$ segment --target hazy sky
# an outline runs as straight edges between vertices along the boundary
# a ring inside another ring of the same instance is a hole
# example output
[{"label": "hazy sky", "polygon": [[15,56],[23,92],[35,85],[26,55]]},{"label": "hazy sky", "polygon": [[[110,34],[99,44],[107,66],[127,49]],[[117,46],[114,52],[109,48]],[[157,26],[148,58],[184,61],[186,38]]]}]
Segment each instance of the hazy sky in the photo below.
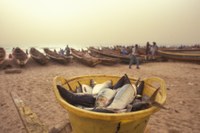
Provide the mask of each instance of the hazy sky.
[{"label": "hazy sky", "polygon": [[148,41],[155,41],[161,44],[200,43],[200,0],[0,0],[0,44],[17,44],[21,43],[26,44],[54,43],[89,44],[128,44],[137,43],[144,44]]}]

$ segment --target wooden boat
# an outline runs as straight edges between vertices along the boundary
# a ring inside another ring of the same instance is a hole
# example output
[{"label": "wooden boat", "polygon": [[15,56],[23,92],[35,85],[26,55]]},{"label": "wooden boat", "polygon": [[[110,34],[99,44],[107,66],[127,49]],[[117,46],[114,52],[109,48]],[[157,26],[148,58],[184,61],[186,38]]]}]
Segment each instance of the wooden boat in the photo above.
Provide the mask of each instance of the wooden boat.
[{"label": "wooden boat", "polygon": [[42,65],[44,65],[48,63],[48,58],[42,53],[36,49],[32,47],[30,50],[30,54],[33,59],[34,60],[38,63]]},{"label": "wooden boat", "polygon": [[120,61],[120,59],[109,57],[104,56],[96,54],[90,53],[90,55],[101,60],[101,64],[110,66],[113,65],[118,64]]},{"label": "wooden boat", "polygon": [[72,55],[75,59],[88,66],[92,67],[96,66],[96,65],[101,63],[101,60],[97,58],[93,57],[86,52],[76,51],[78,50],[72,49],[71,48]]},{"label": "wooden boat", "polygon": [[0,64],[1,66],[4,62],[6,57],[6,52],[4,48],[0,47]]},{"label": "wooden boat", "polygon": [[106,65],[114,65],[119,63],[120,61],[120,59],[106,56],[102,55],[99,54],[93,51],[90,51],[90,55],[101,60],[101,64]]},{"label": "wooden boat", "polygon": [[200,62],[200,50],[194,50],[194,51],[190,49],[191,50],[164,50],[166,51],[162,50],[158,50],[159,56],[160,54],[163,58],[175,60],[186,61],[196,62]]},{"label": "wooden boat", "polygon": [[[125,63],[126,63],[126,64],[130,62],[130,55],[128,54],[129,55],[124,55],[120,53],[120,50],[105,49],[105,48],[102,50],[96,49],[92,47],[89,48],[90,51],[95,53],[98,54],[109,57],[116,58],[120,60],[120,62]],[[139,60],[140,63],[144,62],[145,58],[145,55],[141,54]]]},{"label": "wooden boat", "polygon": [[90,47],[89,50],[94,53],[109,57],[121,59],[119,60],[124,63],[129,63],[130,59],[130,56],[128,55],[124,55],[120,54],[120,51],[118,50],[105,49],[105,48],[102,50],[97,49]]},{"label": "wooden boat", "polygon": [[72,58],[71,56],[67,56],[58,54],[59,53],[54,52],[47,48],[44,48],[44,51],[48,57],[54,61],[59,62],[57,63],[65,64],[70,62]]},{"label": "wooden boat", "polygon": [[21,67],[26,65],[29,59],[27,54],[21,49],[18,47],[17,47],[13,49],[12,55],[14,60],[15,60],[17,64],[21,66]]}]

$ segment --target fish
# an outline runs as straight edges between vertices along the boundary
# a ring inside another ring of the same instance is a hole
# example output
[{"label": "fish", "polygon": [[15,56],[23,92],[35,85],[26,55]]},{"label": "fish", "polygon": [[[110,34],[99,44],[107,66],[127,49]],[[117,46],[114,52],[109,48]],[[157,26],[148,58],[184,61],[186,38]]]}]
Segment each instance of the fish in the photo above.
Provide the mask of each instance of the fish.
[{"label": "fish", "polygon": [[137,111],[149,108],[150,106],[151,105],[147,102],[143,101],[138,101],[140,102],[134,102],[132,105],[132,107],[131,112],[136,111]]},{"label": "fish", "polygon": [[57,85],[57,90],[58,88],[59,93],[64,100],[73,105],[81,105],[87,107],[94,107],[95,103],[95,99],[96,100],[93,96],[94,95],[79,93],[73,93],[70,91],[66,89],[60,85]]},{"label": "fish", "polygon": [[96,98],[95,107],[105,107],[110,104],[112,100],[117,92],[116,90],[113,90],[109,88],[105,88],[101,90],[100,90]]},{"label": "fish", "polygon": [[137,86],[136,91],[137,89],[137,95],[142,95],[143,94],[144,86],[144,81],[139,82],[141,83],[137,83],[139,84],[135,86]]},{"label": "fish", "polygon": [[112,89],[117,89],[123,86],[124,84],[125,78],[127,77],[123,76],[116,82],[116,83],[113,87]]},{"label": "fish", "polygon": [[109,113],[115,113],[115,111],[104,108],[97,108],[90,110],[96,112]]},{"label": "fish", "polygon": [[97,83],[92,79],[90,79],[90,86],[93,88]]},{"label": "fish", "polygon": [[147,95],[142,96],[142,99],[135,99],[132,105],[132,107],[131,111],[137,111],[149,108],[149,107],[154,106],[164,109],[168,109],[159,103],[155,101],[155,100],[160,88],[158,88],[152,95],[151,97],[145,96]]},{"label": "fish", "polygon": [[130,84],[130,81],[126,73],[125,75],[121,77],[113,87],[112,89],[117,89],[121,87],[126,84]]},{"label": "fish", "polygon": [[92,94],[92,87],[88,85],[84,84],[82,84],[78,81],[77,81],[82,92],[82,93],[87,94]]},{"label": "fish", "polygon": [[119,87],[118,91],[115,96],[113,102],[106,108],[111,109],[119,109],[117,110],[123,109],[129,104],[133,101],[136,96],[136,89],[135,85],[127,84],[123,85],[120,89]]},{"label": "fish", "polygon": [[86,110],[91,111],[95,108],[93,107],[87,107],[79,105],[75,106],[78,107],[78,108]]},{"label": "fish", "polygon": [[96,84],[93,88],[92,93],[93,95],[97,95],[99,92],[101,90],[105,88],[111,88],[112,86],[112,80],[108,80],[100,84]]},{"label": "fish", "polygon": [[78,93],[82,93],[82,89],[80,87],[76,86],[76,91],[74,92]]},{"label": "fish", "polygon": [[139,77],[135,84],[136,86],[137,88],[140,81],[140,79]]},{"label": "fish", "polygon": [[127,111],[127,109],[118,109],[120,110],[116,109],[112,109],[102,108],[95,108],[92,110],[90,110],[96,112],[109,113],[122,113]]}]

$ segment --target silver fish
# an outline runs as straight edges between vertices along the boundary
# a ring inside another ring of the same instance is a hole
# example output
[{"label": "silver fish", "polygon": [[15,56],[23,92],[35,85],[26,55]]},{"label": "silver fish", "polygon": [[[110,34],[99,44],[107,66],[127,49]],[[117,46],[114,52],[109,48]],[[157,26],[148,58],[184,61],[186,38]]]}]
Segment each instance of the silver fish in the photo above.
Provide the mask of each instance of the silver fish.
[{"label": "silver fish", "polygon": [[100,84],[96,84],[93,89],[92,92],[93,95],[97,95],[101,89],[107,88],[111,88],[112,84],[112,81],[110,80],[106,81],[105,82]]},{"label": "silver fish", "polygon": [[101,90],[100,90],[97,96],[95,104],[96,107],[105,107],[111,103],[111,101],[115,95],[117,91],[118,90],[113,90],[109,88],[105,88]]},{"label": "silver fish", "polygon": [[128,84],[123,85],[121,88],[119,88],[117,93],[114,98],[113,102],[106,108],[111,109],[119,109],[117,110],[123,109],[129,104],[133,101],[136,96],[137,92],[136,91],[136,86],[134,85]]},{"label": "silver fish", "polygon": [[81,91],[85,94],[92,94],[92,87],[88,85],[84,84],[82,84],[78,81],[77,81],[81,89]]},{"label": "silver fish", "polygon": [[90,85],[82,84],[82,88],[81,86],[82,90],[82,92],[85,94],[92,94],[92,87],[88,86]]}]

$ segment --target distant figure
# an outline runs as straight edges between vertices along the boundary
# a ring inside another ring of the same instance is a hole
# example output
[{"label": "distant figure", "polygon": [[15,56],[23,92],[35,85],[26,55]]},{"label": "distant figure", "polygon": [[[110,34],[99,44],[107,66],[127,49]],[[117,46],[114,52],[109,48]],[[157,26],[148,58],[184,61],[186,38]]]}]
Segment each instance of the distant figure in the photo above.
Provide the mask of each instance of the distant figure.
[{"label": "distant figure", "polygon": [[151,51],[152,59],[155,59],[155,54],[156,56],[158,48],[155,41],[154,43],[153,41],[153,46],[151,47]]},{"label": "distant figure", "polygon": [[127,55],[128,53],[126,49],[124,48],[126,47],[122,47],[121,50],[121,54],[123,55]]},{"label": "distant figure", "polygon": [[62,55],[64,55],[64,50],[60,48],[59,54]]},{"label": "distant figure", "polygon": [[54,53],[57,53],[56,49],[54,49]]},{"label": "distant figure", "polygon": [[69,56],[70,54],[70,47],[69,49],[68,44],[65,49],[66,55]]},{"label": "distant figure", "polygon": [[147,42],[146,47],[146,60],[149,60],[150,51],[151,45],[150,46],[149,42]]},{"label": "distant figure", "polygon": [[130,70],[132,65],[135,61],[136,63],[136,68],[139,69],[139,51],[138,44],[136,44],[135,47],[132,47],[132,51],[130,57],[129,68]]}]

